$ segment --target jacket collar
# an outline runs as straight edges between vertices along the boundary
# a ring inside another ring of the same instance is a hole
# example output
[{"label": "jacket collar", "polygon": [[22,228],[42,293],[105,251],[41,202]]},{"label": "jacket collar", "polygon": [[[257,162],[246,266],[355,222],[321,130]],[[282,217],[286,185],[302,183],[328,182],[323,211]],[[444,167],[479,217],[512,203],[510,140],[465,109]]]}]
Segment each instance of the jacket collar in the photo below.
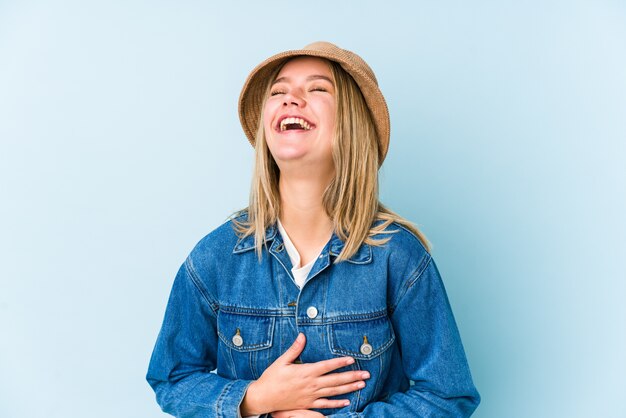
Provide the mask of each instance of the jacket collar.
[{"label": "jacket collar", "polygon": [[[346,261],[356,264],[366,264],[372,261],[372,253],[371,246],[367,244],[363,243],[359,248],[355,254]],[[330,254],[336,257],[340,254],[344,247],[344,243],[334,232],[330,241]]]},{"label": "jacket collar", "polygon": [[[371,262],[372,258],[372,250],[370,245],[366,244],[362,244],[355,254],[350,258],[347,261],[354,264],[366,264]],[[233,254],[238,254],[253,250],[254,248],[254,235],[249,235],[240,238],[233,249]],[[329,250],[330,255],[338,256],[344,247],[344,243],[334,232],[329,242],[322,251],[322,254]],[[272,224],[266,230],[265,239],[269,246],[271,241],[275,239],[282,241],[282,238],[279,233],[276,224]]]},{"label": "jacket collar", "polygon": [[[239,238],[232,252],[236,254],[248,251],[254,249],[254,235],[249,235]],[[265,237],[266,243],[272,241],[277,236],[278,230],[275,224],[269,226],[266,230]]]}]

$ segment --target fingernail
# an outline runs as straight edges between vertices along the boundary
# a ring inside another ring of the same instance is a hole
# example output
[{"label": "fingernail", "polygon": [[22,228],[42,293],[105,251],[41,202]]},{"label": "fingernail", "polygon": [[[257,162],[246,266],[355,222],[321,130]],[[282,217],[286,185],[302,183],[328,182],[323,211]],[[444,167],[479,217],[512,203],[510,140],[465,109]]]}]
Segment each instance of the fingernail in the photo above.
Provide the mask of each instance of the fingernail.
[{"label": "fingernail", "polygon": [[299,333],[297,337],[296,341],[301,342],[299,343],[303,342],[304,337],[303,333]]},{"label": "fingernail", "polygon": [[356,361],[352,358],[348,358],[346,362],[346,364],[350,365],[354,363]]},{"label": "fingernail", "polygon": [[344,403],[344,406],[349,406],[350,405],[350,401],[348,400],[347,399]]},{"label": "fingernail", "polygon": [[371,375],[367,372],[363,372],[361,375],[362,378],[364,379],[368,379],[370,376]]},{"label": "fingernail", "polygon": [[365,382],[361,382],[363,381],[357,383],[357,387],[362,388],[366,387],[365,386]]}]

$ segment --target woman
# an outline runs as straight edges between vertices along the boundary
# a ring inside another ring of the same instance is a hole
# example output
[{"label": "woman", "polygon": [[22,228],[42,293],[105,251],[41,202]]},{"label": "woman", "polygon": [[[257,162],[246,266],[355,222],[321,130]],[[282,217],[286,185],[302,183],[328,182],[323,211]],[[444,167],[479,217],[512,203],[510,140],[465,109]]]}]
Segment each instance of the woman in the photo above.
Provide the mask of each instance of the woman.
[{"label": "woman", "polygon": [[389,118],[386,103],[369,66],[356,54],[321,41],[299,50],[287,51],[269,58],[252,71],[241,93],[239,107],[242,126],[255,151],[255,168],[249,206],[202,239],[191,252],[176,275],[162,327],[151,360],[147,377],[163,410],[179,417],[226,417],[270,415],[274,417],[469,417],[479,403],[447,296],[423,234],[378,202],[377,174],[389,144]]}]

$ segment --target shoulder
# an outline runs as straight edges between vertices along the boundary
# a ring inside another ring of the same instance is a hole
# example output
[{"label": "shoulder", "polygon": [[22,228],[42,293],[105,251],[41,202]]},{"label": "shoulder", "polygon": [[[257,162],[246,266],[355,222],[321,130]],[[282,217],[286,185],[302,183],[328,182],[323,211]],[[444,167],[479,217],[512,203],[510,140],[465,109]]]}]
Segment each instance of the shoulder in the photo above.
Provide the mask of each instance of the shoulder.
[{"label": "shoulder", "polygon": [[[399,260],[404,260],[408,263],[410,260],[419,261],[430,258],[430,253],[418,236],[405,226],[397,222],[392,222],[373,238],[378,239],[389,239],[381,248],[381,250],[387,252],[389,256]],[[377,221],[373,224],[376,226],[382,225],[384,221]]]},{"label": "shoulder", "polygon": [[[389,239],[386,243],[379,246],[372,246],[374,257],[385,265],[388,279],[388,292],[391,299],[396,302],[403,293],[433,264],[431,254],[416,234],[408,228],[397,222],[391,222],[377,235],[372,238],[377,239]],[[377,225],[382,226],[382,221]]]},{"label": "shoulder", "polygon": [[205,235],[196,243],[189,256],[190,261],[200,261],[205,262],[210,258],[222,258],[232,253],[240,238],[235,229],[234,222],[247,220],[247,212],[238,212],[230,217],[220,225]]},{"label": "shoulder", "polygon": [[217,288],[219,280],[217,278],[228,274],[234,264],[235,260],[233,256],[234,249],[239,241],[239,237],[234,227],[234,221],[240,220],[244,220],[247,214],[238,213],[231,216],[221,224],[202,237],[195,245],[185,260],[184,264],[191,277],[193,278],[197,286],[207,293],[213,295],[217,294]]}]

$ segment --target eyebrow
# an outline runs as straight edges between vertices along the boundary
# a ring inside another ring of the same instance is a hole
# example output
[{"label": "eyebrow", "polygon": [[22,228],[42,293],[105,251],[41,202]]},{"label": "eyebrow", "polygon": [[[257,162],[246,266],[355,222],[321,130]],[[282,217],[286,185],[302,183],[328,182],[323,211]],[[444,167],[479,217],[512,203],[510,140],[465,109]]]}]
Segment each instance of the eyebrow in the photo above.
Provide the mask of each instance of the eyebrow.
[{"label": "eyebrow", "polygon": [[[306,78],[306,81],[319,80],[319,79],[328,81],[330,83],[334,86],[333,82],[329,77],[322,75],[311,75]],[[272,84],[273,85],[280,82],[287,82],[291,79],[288,77],[280,77],[275,80]]]}]

